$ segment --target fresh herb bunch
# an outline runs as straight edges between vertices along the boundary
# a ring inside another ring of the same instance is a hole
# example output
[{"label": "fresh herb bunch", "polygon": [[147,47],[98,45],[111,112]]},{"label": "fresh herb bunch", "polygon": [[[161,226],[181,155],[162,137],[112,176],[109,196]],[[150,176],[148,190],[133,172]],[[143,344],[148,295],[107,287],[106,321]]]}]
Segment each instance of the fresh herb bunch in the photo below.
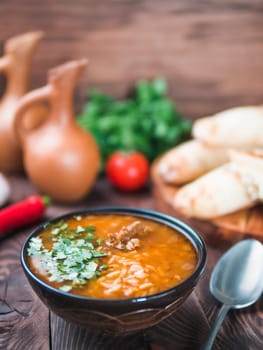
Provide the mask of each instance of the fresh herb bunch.
[{"label": "fresh herb bunch", "polygon": [[[106,257],[106,253],[98,249],[103,241],[94,234],[96,227],[92,226],[83,227],[78,225],[76,229],[70,229],[67,223],[62,220],[57,223],[49,226],[52,238],[47,239],[43,241],[41,237],[32,237],[29,242],[29,246],[27,252],[29,256],[40,258],[41,262],[42,268],[46,269],[49,275],[49,280],[61,283],[66,282],[60,289],[67,292],[74,288],[84,285],[90,280],[100,276],[101,272],[107,268],[107,265],[102,262],[99,258]],[[52,246],[49,250],[45,245],[52,241]],[[74,218],[78,221],[78,217]]]},{"label": "fresh herb bunch", "polygon": [[91,91],[87,102],[83,109],[82,114],[78,117],[78,121],[81,126],[92,133],[97,140],[101,151],[102,156],[103,168],[108,157],[115,151],[138,151],[142,153],[147,157],[149,161],[153,161],[156,157],[168,149],[189,138],[191,125],[190,121],[183,119],[176,109],[172,100],[166,96],[167,88],[166,81],[160,77],[150,82],[142,80],[136,83],[134,93],[132,97],[122,101],[118,101],[111,97],[96,90]]}]

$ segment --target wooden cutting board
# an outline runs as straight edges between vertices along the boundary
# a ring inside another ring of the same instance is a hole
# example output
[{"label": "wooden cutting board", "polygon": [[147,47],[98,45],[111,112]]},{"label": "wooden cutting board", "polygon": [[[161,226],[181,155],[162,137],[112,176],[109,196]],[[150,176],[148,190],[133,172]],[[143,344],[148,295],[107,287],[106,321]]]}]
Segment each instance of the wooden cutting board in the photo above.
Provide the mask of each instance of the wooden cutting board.
[{"label": "wooden cutting board", "polygon": [[263,205],[257,206],[250,209],[243,210],[208,221],[199,220],[185,217],[181,215],[172,207],[172,200],[179,187],[165,184],[158,173],[158,165],[160,158],[153,163],[151,170],[152,185],[156,208],[160,211],[180,219],[187,223],[200,233],[200,234],[208,244],[215,245],[229,245],[246,238],[255,238],[263,242]]}]

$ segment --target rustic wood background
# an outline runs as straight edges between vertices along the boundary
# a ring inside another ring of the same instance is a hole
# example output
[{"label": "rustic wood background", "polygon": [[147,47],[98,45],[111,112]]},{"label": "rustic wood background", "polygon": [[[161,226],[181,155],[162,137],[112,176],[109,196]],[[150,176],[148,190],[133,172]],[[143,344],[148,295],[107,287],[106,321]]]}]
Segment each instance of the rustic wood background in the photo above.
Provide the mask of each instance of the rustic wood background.
[{"label": "rustic wood background", "polygon": [[174,99],[179,109],[186,117],[193,118],[215,112],[231,106],[263,103],[263,0],[122,0],[47,0],[43,1],[29,0],[0,0],[0,45],[7,38],[22,32],[39,29],[46,31],[46,37],[38,48],[32,69],[32,87],[38,87],[46,82],[46,73],[48,69],[67,60],[83,57],[89,57],[90,67],[81,80],[77,93],[77,106],[80,110],[89,86],[98,87],[118,97],[124,97],[137,79],[159,76],[167,78],[169,85],[169,93]]},{"label": "rustic wood background", "polygon": [[[232,106],[263,103],[263,0],[85,0],[0,0],[0,41],[1,51],[4,40],[14,35],[31,30],[44,30],[47,35],[37,50],[32,68],[32,89],[45,84],[48,69],[71,59],[89,57],[90,67],[81,79],[76,92],[76,109],[81,109],[89,87],[97,87],[120,98],[126,95],[135,81],[142,78],[149,79],[159,75],[165,77],[169,84],[169,93],[184,116],[191,118],[207,115]],[[31,290],[20,267],[19,252],[24,239],[31,229],[29,228],[1,242],[0,259],[0,350],[44,349],[64,350],[89,349],[93,350],[118,349],[170,350],[179,349],[198,350],[205,341],[219,306],[208,291],[208,282],[211,270],[221,254],[222,250],[209,247],[207,272],[195,292],[179,312],[165,323],[146,332],[145,338],[131,337],[115,339],[104,336],[96,336],[66,323],[48,312]],[[262,299],[251,308],[230,313],[218,336],[214,349],[257,350],[262,349]],[[130,196],[115,192],[101,179],[96,185],[93,193],[80,207],[114,204],[157,209],[149,192]],[[13,195],[12,201],[16,201],[35,191],[25,178],[10,177]],[[46,217],[55,217],[73,208],[52,205]],[[0,79],[0,93],[4,87],[4,79]]]}]

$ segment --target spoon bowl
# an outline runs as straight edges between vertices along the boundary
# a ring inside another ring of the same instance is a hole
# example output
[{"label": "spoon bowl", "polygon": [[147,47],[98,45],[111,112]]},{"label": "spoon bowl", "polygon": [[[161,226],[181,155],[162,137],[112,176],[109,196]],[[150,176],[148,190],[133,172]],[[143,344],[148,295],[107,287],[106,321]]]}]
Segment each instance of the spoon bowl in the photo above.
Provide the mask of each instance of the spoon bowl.
[{"label": "spoon bowl", "polygon": [[258,240],[248,239],[237,244],[225,253],[219,261],[214,270],[210,280],[210,290],[214,297],[222,303],[231,306],[231,308],[240,308],[248,306],[254,303],[258,299],[262,292],[263,286],[263,273],[262,269],[263,263],[263,246]]},{"label": "spoon bowl", "polygon": [[219,329],[227,312],[232,308],[238,309],[246,307],[256,302],[261,295],[263,290],[263,245],[258,241],[253,239],[249,239],[240,242],[235,245],[224,254],[218,262],[212,273],[210,281],[210,291],[215,298],[223,304],[216,319],[207,342],[203,350],[210,350]]}]

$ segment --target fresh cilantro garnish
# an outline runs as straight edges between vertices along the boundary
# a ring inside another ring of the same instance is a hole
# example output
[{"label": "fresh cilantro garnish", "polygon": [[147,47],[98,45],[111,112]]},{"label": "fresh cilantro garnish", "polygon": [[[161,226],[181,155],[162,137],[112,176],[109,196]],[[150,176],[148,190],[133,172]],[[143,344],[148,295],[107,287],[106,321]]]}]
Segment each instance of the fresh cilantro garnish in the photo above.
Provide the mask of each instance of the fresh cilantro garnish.
[{"label": "fresh cilantro garnish", "polygon": [[31,238],[27,252],[29,256],[41,256],[42,267],[49,273],[49,281],[62,282],[66,281],[71,283],[62,286],[60,289],[66,292],[71,290],[72,288],[79,287],[85,284],[90,280],[99,276],[103,270],[107,268],[105,264],[102,263],[101,258],[107,255],[105,252],[96,249],[103,241],[96,237],[94,233],[97,227],[93,226],[83,227],[79,225],[74,229],[68,228],[68,223],[61,221],[50,226],[50,232],[53,236],[45,238],[45,243],[47,238],[51,238],[53,244],[50,249],[46,249],[42,241],[41,237],[35,237]]},{"label": "fresh cilantro garnish", "polygon": [[96,239],[96,236],[92,233],[88,232],[85,238],[85,240],[91,241],[92,240]]},{"label": "fresh cilantro garnish", "polygon": [[27,253],[29,256],[40,255],[41,253],[46,251],[46,250],[43,245],[42,240],[40,237],[32,237],[30,241],[30,244],[28,250],[27,248]]},{"label": "fresh cilantro garnish", "polygon": [[68,226],[68,224],[62,220],[57,223],[52,225],[51,224],[52,229],[51,232],[53,235],[57,235],[62,232],[66,230],[67,230]]},{"label": "fresh cilantro garnish", "polygon": [[72,286],[68,285],[63,285],[65,286],[61,286],[59,289],[65,292],[69,292],[72,288]]},{"label": "fresh cilantro garnish", "polygon": [[99,247],[104,241],[104,239],[103,238],[98,238],[96,241],[96,243]]},{"label": "fresh cilantro garnish", "polygon": [[76,231],[76,233],[80,233],[85,232],[85,228],[81,227],[83,226],[78,225]]},{"label": "fresh cilantro garnish", "polygon": [[86,232],[91,233],[95,232],[96,231],[96,227],[94,226],[87,226],[85,229]]},{"label": "fresh cilantro garnish", "polygon": [[101,266],[100,264],[99,270],[102,271],[108,269],[108,265],[106,264],[102,264]]}]

